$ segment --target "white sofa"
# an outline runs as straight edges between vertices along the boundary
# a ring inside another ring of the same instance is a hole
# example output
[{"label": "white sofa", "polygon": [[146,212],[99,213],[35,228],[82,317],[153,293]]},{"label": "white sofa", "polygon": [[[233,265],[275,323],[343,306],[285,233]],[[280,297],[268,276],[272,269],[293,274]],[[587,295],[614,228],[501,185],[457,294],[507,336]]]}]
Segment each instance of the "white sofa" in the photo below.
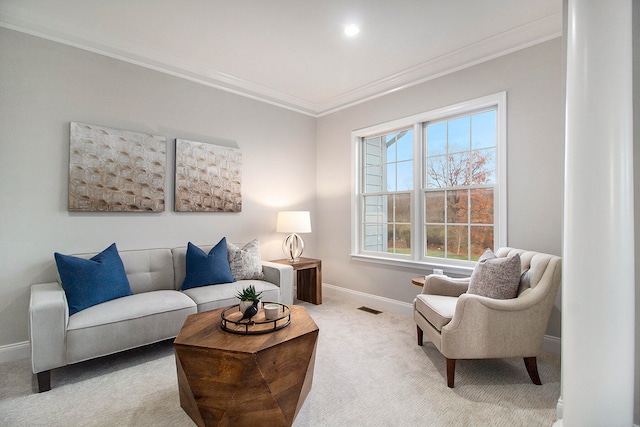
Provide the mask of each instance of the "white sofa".
[{"label": "white sofa", "polygon": [[[82,310],[70,316],[64,290],[58,281],[32,285],[29,309],[29,326],[31,350],[32,372],[37,375],[39,391],[49,391],[51,369],[173,338],[177,335],[188,315],[239,303],[235,293],[250,284],[254,285],[257,291],[261,291],[263,300],[293,304],[293,270],[291,266],[262,261],[264,280],[239,280],[234,282],[180,290],[185,277],[186,247],[174,248],[119,251],[133,295],[110,300]],[[96,253],[75,255],[87,259]],[[200,246],[206,252],[214,246]]]}]

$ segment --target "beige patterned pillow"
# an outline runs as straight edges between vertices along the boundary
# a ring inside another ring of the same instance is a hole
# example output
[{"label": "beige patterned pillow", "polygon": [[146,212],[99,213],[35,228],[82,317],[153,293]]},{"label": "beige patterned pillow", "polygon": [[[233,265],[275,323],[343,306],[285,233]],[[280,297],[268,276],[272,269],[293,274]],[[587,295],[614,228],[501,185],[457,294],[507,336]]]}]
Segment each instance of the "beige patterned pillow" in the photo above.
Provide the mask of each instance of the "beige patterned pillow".
[{"label": "beige patterned pillow", "polygon": [[518,290],[521,272],[521,262],[519,253],[506,258],[497,258],[491,250],[488,248],[480,258],[471,276],[467,293],[483,296],[496,299],[507,299],[516,298]]},{"label": "beige patterned pillow", "polygon": [[262,270],[260,248],[259,241],[255,239],[241,248],[231,243],[227,242],[228,256],[229,264],[233,277],[237,280],[243,280],[256,279],[261,280],[265,278]]}]

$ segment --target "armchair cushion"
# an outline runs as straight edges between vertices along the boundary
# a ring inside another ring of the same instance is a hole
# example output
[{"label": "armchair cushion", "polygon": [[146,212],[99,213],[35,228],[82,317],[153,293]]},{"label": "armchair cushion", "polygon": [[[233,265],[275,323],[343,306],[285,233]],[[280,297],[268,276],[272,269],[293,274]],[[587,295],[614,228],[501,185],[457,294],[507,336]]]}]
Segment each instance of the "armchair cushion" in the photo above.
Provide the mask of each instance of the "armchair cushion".
[{"label": "armchair cushion", "polygon": [[69,315],[72,315],[86,308],[121,297],[132,295],[129,282],[126,275],[122,261],[118,253],[115,242],[103,251],[89,259],[55,253],[54,254],[63,289],[64,289],[69,307]]},{"label": "armchair cushion", "polygon": [[458,298],[456,297],[441,295],[421,294],[416,297],[415,304],[415,310],[422,314],[429,323],[439,331],[441,331],[443,327],[449,323],[454,315]]},{"label": "armchair cushion", "polygon": [[499,258],[488,248],[478,261],[472,273],[469,284],[468,293],[496,299],[511,299],[516,297],[520,283],[521,269],[521,262],[519,254],[516,253],[506,258]]}]

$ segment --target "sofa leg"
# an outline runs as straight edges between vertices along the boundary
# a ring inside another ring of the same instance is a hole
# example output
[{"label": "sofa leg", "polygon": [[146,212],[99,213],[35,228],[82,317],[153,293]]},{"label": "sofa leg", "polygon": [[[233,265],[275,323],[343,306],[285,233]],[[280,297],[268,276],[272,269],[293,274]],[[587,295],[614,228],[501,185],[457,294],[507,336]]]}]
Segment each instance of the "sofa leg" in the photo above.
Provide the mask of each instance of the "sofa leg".
[{"label": "sofa leg", "polygon": [[446,368],[447,380],[447,384],[449,388],[454,388],[454,384],[455,370],[456,359],[452,359],[446,358]]},{"label": "sofa leg", "polygon": [[419,346],[423,346],[423,331],[420,327],[416,325],[417,331],[417,341]]},{"label": "sofa leg", "polygon": [[50,370],[46,370],[46,371],[36,373],[37,377],[39,392],[45,392],[50,390],[51,388],[51,384],[50,380],[51,376],[51,372]]},{"label": "sofa leg", "polygon": [[536,357],[524,357],[524,362],[528,373],[533,383],[537,385],[542,385],[539,375],[537,367],[537,362]]}]

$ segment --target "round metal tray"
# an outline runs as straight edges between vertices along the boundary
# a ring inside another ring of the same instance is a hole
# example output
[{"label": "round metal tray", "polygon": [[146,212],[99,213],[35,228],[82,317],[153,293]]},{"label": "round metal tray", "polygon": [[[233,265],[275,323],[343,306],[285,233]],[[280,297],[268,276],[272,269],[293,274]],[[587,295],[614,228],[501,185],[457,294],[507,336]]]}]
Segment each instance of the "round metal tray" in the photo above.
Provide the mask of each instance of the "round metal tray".
[{"label": "round metal tray", "polygon": [[255,335],[269,333],[282,329],[290,324],[291,320],[291,312],[288,306],[280,303],[272,302],[263,302],[263,305],[270,304],[280,305],[279,315],[276,319],[270,320],[266,320],[264,309],[261,308],[256,315],[249,320],[242,318],[243,314],[239,308],[239,304],[231,306],[223,310],[221,314],[221,328],[226,331],[237,334],[246,335]]}]

